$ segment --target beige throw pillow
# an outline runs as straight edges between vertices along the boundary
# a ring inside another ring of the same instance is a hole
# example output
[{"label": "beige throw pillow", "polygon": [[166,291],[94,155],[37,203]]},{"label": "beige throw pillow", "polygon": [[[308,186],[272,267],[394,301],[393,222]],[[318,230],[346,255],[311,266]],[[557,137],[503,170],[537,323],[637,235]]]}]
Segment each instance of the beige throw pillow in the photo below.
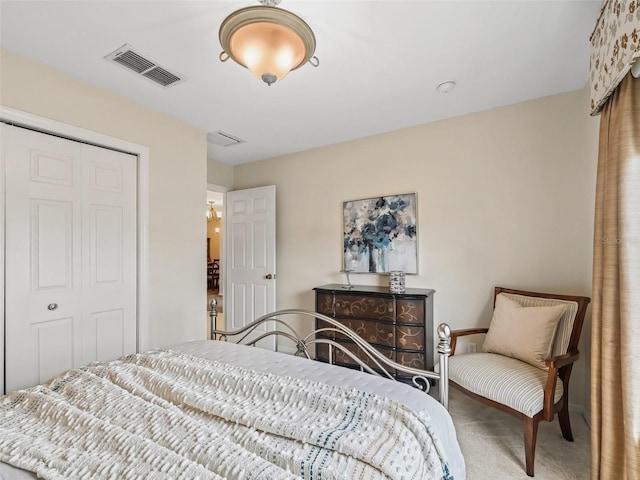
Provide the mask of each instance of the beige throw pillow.
[{"label": "beige throw pillow", "polygon": [[545,362],[550,356],[559,321],[565,310],[566,306],[562,305],[538,307],[526,307],[500,293],[496,299],[495,307],[492,320],[483,347],[483,351],[500,354],[521,360],[542,369],[548,369]]}]

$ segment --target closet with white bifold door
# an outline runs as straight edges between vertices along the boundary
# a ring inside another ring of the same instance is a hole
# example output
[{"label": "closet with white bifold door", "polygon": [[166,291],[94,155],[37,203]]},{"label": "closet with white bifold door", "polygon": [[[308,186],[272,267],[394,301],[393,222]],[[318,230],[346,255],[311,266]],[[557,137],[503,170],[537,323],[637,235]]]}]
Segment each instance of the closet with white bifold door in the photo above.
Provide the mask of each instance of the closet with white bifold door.
[{"label": "closet with white bifold door", "polygon": [[5,393],[39,384],[68,369],[96,361],[106,361],[136,351],[137,339],[137,260],[137,156],[2,123],[0,135],[4,183],[5,226]]}]

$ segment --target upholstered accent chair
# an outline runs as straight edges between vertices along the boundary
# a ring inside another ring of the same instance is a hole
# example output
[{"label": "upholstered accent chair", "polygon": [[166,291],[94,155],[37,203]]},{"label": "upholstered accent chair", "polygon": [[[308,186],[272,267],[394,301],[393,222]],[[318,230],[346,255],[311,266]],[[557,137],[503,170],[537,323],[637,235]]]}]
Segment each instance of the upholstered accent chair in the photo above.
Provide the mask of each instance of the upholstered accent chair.
[{"label": "upholstered accent chair", "polygon": [[[566,440],[573,441],[568,407],[569,403],[569,382],[573,364],[579,357],[578,344],[587,307],[591,300],[586,297],[549,294],[496,287],[494,295],[494,314],[489,328],[480,328],[452,331],[452,355],[449,360],[449,376],[451,386],[480,402],[506,412],[523,420],[527,476],[534,477],[534,461],[538,424],[541,420],[552,421],[557,412],[562,435]],[[482,353],[455,354],[457,338],[475,334],[486,334]]]}]

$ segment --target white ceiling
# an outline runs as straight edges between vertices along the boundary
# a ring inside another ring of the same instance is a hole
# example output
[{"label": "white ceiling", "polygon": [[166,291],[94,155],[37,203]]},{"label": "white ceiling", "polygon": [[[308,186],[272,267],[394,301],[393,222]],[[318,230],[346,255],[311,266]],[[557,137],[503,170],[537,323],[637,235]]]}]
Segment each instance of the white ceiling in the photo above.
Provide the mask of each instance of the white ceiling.
[{"label": "white ceiling", "polygon": [[[279,7],[293,11],[307,21],[316,33],[319,68],[305,65],[269,88],[233,61],[219,62],[218,28],[223,19],[235,9],[256,4],[253,0],[179,1],[155,0],[137,1],[0,1],[0,45],[207,131],[222,130],[247,141],[227,148],[208,143],[208,158],[232,164],[249,162],[577,89],[584,88],[588,78],[588,40],[603,0],[420,1],[326,0],[283,0]],[[126,42],[154,61],[189,78],[186,82],[166,90],[102,58]],[[458,82],[452,94],[439,94],[435,87],[448,79]]]}]

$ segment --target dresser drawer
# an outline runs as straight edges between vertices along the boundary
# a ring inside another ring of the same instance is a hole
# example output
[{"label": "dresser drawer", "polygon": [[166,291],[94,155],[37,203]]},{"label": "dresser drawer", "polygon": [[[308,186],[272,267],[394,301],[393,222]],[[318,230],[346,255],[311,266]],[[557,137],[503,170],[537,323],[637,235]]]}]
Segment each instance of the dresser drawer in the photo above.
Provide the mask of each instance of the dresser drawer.
[{"label": "dresser drawer", "polygon": [[393,322],[395,321],[395,303],[393,298],[351,295],[344,295],[336,294],[334,304],[334,313],[336,317],[342,319],[342,317],[360,318]]},{"label": "dresser drawer", "polygon": [[334,304],[334,295],[330,293],[318,292],[316,296],[316,311],[327,316],[332,317],[334,316],[333,306]]},{"label": "dresser drawer", "polygon": [[420,353],[396,351],[396,362],[404,366],[411,367],[419,369],[425,369],[425,357],[424,353]]},{"label": "dresser drawer", "polygon": [[398,323],[403,323],[424,325],[425,321],[425,302],[421,299],[396,299],[396,319]]},{"label": "dresser drawer", "polygon": [[[376,349],[386,357],[402,365],[419,369],[425,369],[425,357],[424,353],[395,351],[389,348],[379,347]],[[333,362],[343,366],[350,366],[359,368],[358,363],[353,360],[345,353],[335,348],[333,354]],[[374,363],[353,344],[348,343],[341,344],[345,347],[364,363],[373,369],[380,370]],[[329,362],[329,345],[319,344],[316,347],[316,359],[325,362]],[[395,375],[399,373],[395,369],[387,368],[390,374]],[[400,374],[405,376],[408,374]]]},{"label": "dresser drawer", "polygon": [[398,349],[411,350],[416,350],[425,351],[425,331],[424,327],[404,325],[397,325],[395,328],[395,336],[396,346]]},{"label": "dresser drawer", "polygon": [[[364,320],[348,318],[342,318],[339,322],[352,330],[369,343],[378,345],[382,345],[391,347],[395,346],[395,328],[393,324],[389,323],[382,323],[371,320]],[[336,333],[336,339],[347,339],[346,335]]]},{"label": "dresser drawer", "polygon": [[[316,319],[316,329],[319,330],[325,328],[336,328],[331,324],[320,319]],[[331,331],[323,331],[325,332],[320,332],[316,335],[326,338],[335,339],[335,332]]]},{"label": "dresser drawer", "polygon": [[[357,357],[366,365],[373,369],[380,371],[380,368],[376,366],[374,362],[355,345],[351,343],[344,343],[343,346]],[[336,348],[334,351],[334,361],[338,364],[360,368],[359,364],[342,351]],[[396,357],[396,352],[392,349],[381,347],[376,349],[383,355],[391,360],[395,361]],[[394,374],[397,372],[389,369],[389,373]]]},{"label": "dresser drawer", "polygon": [[315,359],[319,361],[325,362],[329,363],[329,345],[320,343],[316,343],[316,354]]}]

